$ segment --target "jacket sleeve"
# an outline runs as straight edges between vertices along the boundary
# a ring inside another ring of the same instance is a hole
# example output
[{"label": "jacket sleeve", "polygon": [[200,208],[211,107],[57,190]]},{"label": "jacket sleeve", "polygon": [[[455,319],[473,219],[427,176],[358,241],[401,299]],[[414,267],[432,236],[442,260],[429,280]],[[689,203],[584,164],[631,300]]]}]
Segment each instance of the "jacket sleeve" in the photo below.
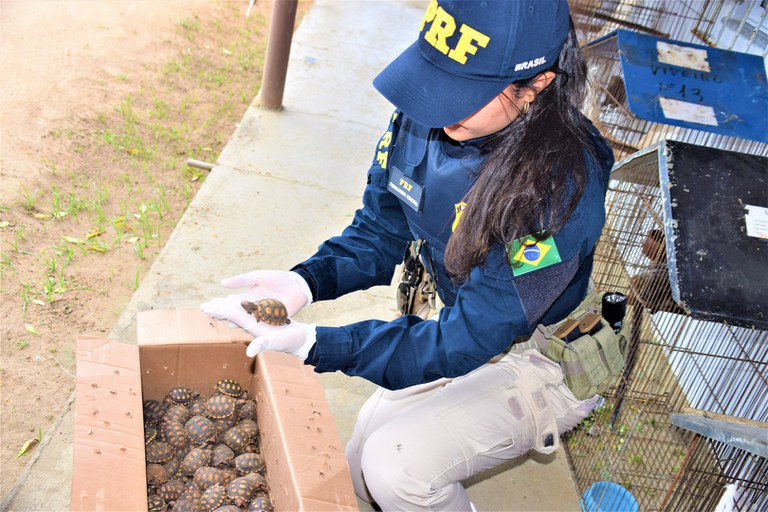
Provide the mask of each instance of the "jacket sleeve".
[{"label": "jacket sleeve", "polygon": [[[514,277],[502,244],[492,250],[484,266],[473,269],[468,280],[460,286],[454,306],[442,308],[437,319],[425,321],[414,315],[402,316],[392,321],[370,320],[335,328],[318,327],[316,342],[304,363],[315,365],[315,372],[341,371],[351,376],[359,376],[388,389],[398,389],[440,378],[461,376],[483,365],[510,345],[516,337],[531,334],[550,306],[562,295],[573,294],[566,302],[578,304],[585,295],[591,264],[582,265],[585,261],[592,262],[586,255],[592,252],[583,238],[578,238],[568,247],[560,247],[561,262]],[[568,286],[576,279],[583,280],[583,286]]]},{"label": "jacket sleeve", "polygon": [[322,243],[314,255],[290,269],[297,272],[307,281],[315,301],[334,299],[352,291],[366,289],[373,286],[390,284],[396,266],[402,261],[406,247],[412,236],[400,203],[387,189],[389,155],[399,127],[401,114],[396,110],[391,117],[389,126],[377,145],[374,159],[367,176],[367,185],[364,191],[362,208],[357,210],[351,223],[341,234]]}]

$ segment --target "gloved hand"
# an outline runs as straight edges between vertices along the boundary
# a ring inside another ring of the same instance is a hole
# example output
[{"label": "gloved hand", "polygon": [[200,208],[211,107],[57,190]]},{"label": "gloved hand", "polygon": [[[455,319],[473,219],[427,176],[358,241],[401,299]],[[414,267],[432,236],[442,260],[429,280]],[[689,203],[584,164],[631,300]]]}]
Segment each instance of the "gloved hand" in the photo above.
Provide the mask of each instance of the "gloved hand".
[{"label": "gloved hand", "polygon": [[258,321],[242,307],[240,303],[243,299],[242,294],[232,294],[226,297],[215,298],[200,305],[201,310],[215,318],[229,321],[235,323],[255,337],[248,346],[246,353],[249,357],[253,357],[259,353],[269,350],[286,352],[305,360],[316,339],[315,330],[316,324],[306,324],[293,320],[289,324],[277,326]]},{"label": "gloved hand", "polygon": [[226,287],[233,288],[250,287],[238,294],[242,299],[254,302],[261,299],[270,298],[280,300],[286,307],[289,317],[293,317],[301,309],[312,302],[312,296],[309,286],[299,274],[291,271],[269,270],[258,270],[222,279],[221,284]]},{"label": "gloved hand", "polygon": [[316,343],[316,324],[305,324],[292,320],[290,324],[279,326],[274,326],[263,334],[252,340],[247,349],[246,353],[249,357],[253,357],[260,353],[267,351],[276,351],[288,353],[298,357],[302,362],[306,359],[311,348]]}]

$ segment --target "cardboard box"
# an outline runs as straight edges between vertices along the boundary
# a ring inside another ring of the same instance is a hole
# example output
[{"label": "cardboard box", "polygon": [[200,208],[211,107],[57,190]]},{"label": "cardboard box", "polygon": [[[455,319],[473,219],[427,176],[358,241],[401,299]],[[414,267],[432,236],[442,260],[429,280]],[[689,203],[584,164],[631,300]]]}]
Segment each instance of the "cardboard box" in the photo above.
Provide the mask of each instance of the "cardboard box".
[{"label": "cardboard box", "polygon": [[293,356],[277,353],[262,354],[254,360],[245,356],[245,345],[252,337],[242,329],[230,329],[225,322],[215,320],[199,310],[152,310],[138,314],[138,346],[92,337],[78,337],[77,342],[77,370],[74,439],[74,460],[71,501],[71,510],[146,510],[146,479],[142,406],[142,399],[160,399],[173,386],[186,386],[205,395],[213,391],[216,382],[224,377],[237,379],[257,402],[261,452],[265,461],[271,497],[276,510],[346,510],[358,510],[343,448],[317,374]]}]

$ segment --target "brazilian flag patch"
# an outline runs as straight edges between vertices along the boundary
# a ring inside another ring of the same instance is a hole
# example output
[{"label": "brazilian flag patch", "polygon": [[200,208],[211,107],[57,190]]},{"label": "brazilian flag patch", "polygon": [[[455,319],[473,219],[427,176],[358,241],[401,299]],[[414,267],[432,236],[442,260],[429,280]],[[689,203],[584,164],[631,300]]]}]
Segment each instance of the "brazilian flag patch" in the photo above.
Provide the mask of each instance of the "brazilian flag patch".
[{"label": "brazilian flag patch", "polygon": [[507,256],[513,271],[513,276],[519,276],[535,270],[549,266],[561,262],[560,255],[554,239],[551,235],[543,240],[539,241],[532,235],[506,243]]}]

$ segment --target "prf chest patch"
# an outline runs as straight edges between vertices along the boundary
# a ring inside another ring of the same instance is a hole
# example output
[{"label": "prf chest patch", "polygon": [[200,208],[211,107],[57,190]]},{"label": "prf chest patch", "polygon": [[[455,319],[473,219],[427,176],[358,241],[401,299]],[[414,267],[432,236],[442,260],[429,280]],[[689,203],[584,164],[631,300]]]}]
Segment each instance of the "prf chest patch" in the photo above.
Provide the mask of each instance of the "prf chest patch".
[{"label": "prf chest patch", "polygon": [[530,235],[506,244],[507,257],[513,271],[513,276],[519,276],[535,270],[549,266],[561,262],[560,254],[552,236],[538,242],[534,236]]}]

